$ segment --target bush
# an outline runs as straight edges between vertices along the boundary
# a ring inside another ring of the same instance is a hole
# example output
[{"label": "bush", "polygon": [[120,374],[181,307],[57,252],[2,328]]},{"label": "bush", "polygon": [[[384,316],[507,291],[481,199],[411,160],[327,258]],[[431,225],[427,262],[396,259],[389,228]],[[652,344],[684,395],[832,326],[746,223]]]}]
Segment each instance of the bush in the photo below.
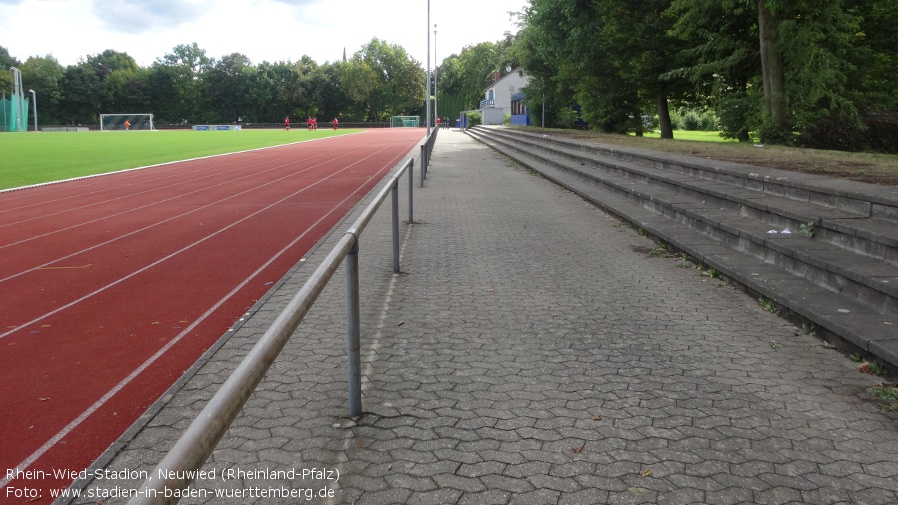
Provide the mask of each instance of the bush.
[{"label": "bush", "polygon": [[871,111],[864,114],[863,121],[867,128],[865,138],[868,148],[878,152],[898,154],[898,111],[885,112],[875,111]]},{"label": "bush", "polygon": [[830,114],[802,127],[795,139],[796,146],[818,149],[827,149],[853,152],[863,150],[865,146],[864,126],[856,121],[838,114]]},{"label": "bush", "polygon": [[691,131],[714,131],[716,128],[716,118],[712,112],[699,109],[681,109],[671,115],[671,122],[675,129]]},{"label": "bush", "polygon": [[750,131],[758,126],[758,120],[761,104],[758,96],[751,96],[745,93],[735,93],[721,99],[717,105],[718,126],[723,137],[736,139],[743,143],[751,141]]},{"label": "bush", "polygon": [[482,124],[482,114],[478,111],[471,111],[466,113],[467,123],[467,127],[470,128]]}]

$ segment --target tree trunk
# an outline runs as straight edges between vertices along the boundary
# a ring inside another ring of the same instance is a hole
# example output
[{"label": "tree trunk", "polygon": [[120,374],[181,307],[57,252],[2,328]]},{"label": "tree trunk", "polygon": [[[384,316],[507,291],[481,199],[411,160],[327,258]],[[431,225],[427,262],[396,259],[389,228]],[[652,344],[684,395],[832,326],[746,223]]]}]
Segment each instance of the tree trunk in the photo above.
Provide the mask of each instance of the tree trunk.
[{"label": "tree trunk", "polygon": [[790,135],[789,120],[785,91],[785,71],[783,58],[779,45],[777,17],[767,7],[767,0],[758,0],[758,9],[760,49],[764,98],[764,114],[770,119],[778,137],[782,140],[788,139]]},{"label": "tree trunk", "polygon": [[666,91],[662,90],[658,92],[657,101],[657,110],[659,118],[660,134],[661,138],[668,139],[673,139],[673,130],[669,110],[669,106],[667,98]]}]

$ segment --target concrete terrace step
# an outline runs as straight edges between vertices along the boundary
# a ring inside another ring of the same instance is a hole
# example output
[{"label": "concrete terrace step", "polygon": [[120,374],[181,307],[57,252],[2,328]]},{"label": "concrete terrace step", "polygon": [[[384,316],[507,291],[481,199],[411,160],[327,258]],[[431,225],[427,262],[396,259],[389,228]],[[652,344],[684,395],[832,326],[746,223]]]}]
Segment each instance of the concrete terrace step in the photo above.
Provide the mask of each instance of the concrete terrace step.
[{"label": "concrete terrace step", "polygon": [[[829,179],[793,177],[799,174],[662,153],[594,145],[504,129],[479,127],[468,131],[470,135],[612,213],[622,217],[737,282],[892,365],[898,366],[898,234],[895,189]],[[813,222],[814,238],[800,234],[800,225]]]},{"label": "concrete terrace step", "polygon": [[[838,242],[850,241],[851,237],[837,237],[829,242],[821,239],[818,233],[813,240],[798,233],[801,223],[820,220],[822,216],[849,217],[848,211],[817,207],[812,203],[794,200],[715,182],[700,180],[676,180],[690,177],[683,175],[671,178],[653,172],[661,169],[647,168],[631,163],[625,174],[619,168],[603,172],[601,162],[593,157],[593,170],[579,159],[573,159],[517,143],[506,146],[584,178],[604,184],[609,189],[650,207],[656,211],[699,229],[736,248],[813,280],[822,287],[864,300],[881,312],[898,311],[898,285],[880,282],[880,278],[898,277],[898,267],[872,255],[858,257],[856,262],[842,264],[845,252]],[[880,264],[875,277],[869,276],[871,263]],[[792,255],[792,246],[801,247],[802,255]],[[788,244],[784,248],[773,244]]]},{"label": "concrete terrace step", "polygon": [[817,239],[835,243],[866,255],[898,264],[898,188],[886,188],[841,180],[845,187],[834,186],[830,178],[675,155],[665,157],[655,153],[591,145],[511,130],[481,129],[498,141],[525,151],[549,153],[578,162],[582,167],[602,170],[681,192],[690,192],[720,201],[721,207],[730,208],[743,207],[740,212],[759,213],[772,224],[798,230],[800,225],[813,222]]}]

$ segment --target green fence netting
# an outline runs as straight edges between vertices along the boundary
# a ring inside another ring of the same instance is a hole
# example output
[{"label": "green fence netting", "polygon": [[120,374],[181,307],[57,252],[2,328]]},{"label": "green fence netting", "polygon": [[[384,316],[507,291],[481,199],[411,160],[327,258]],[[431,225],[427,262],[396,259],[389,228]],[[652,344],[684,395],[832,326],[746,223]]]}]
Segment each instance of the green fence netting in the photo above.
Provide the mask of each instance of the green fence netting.
[{"label": "green fence netting", "polygon": [[4,95],[0,102],[0,131],[5,132],[27,131],[29,117],[28,100],[18,96],[13,95],[8,98]]}]

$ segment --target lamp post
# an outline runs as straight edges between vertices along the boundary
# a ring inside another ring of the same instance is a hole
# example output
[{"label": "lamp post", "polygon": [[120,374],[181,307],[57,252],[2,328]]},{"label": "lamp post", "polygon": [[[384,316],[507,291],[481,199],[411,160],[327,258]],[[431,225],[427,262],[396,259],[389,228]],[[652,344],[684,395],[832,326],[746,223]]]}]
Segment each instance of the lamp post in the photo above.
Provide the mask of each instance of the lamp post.
[{"label": "lamp post", "polygon": [[438,69],[437,46],[437,24],[434,24],[434,81],[434,115],[437,119],[440,117],[438,113]]},{"label": "lamp post", "polygon": [[33,89],[29,89],[30,94],[31,92],[32,98],[33,107],[34,115],[34,131],[37,132],[39,131],[38,128],[37,112],[36,103],[36,94],[34,90]]},{"label": "lamp post", "polygon": [[426,83],[426,135],[429,137],[431,129],[431,110],[430,99],[431,95],[430,74],[430,32],[429,28],[430,22],[430,0],[428,0],[427,5],[427,50]]}]

